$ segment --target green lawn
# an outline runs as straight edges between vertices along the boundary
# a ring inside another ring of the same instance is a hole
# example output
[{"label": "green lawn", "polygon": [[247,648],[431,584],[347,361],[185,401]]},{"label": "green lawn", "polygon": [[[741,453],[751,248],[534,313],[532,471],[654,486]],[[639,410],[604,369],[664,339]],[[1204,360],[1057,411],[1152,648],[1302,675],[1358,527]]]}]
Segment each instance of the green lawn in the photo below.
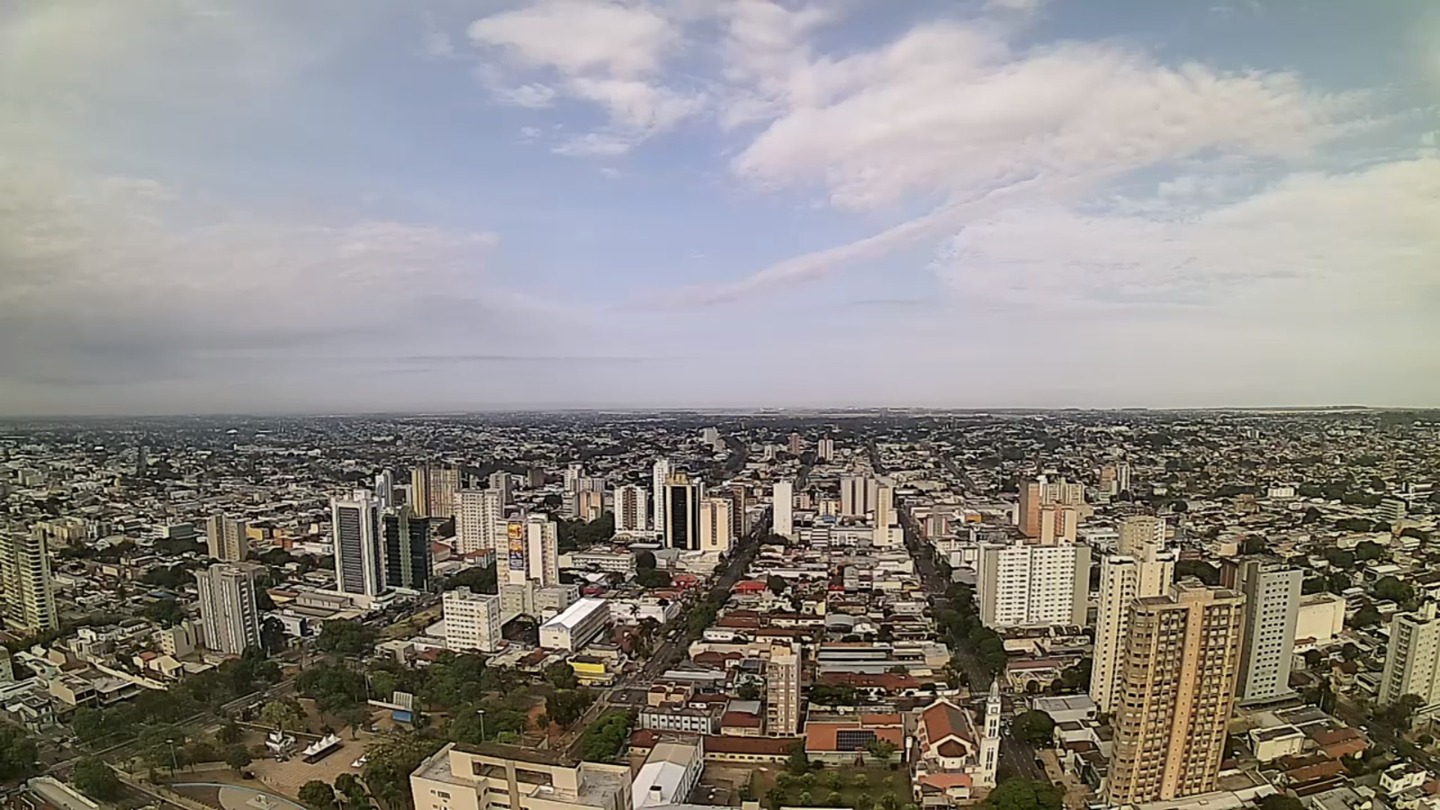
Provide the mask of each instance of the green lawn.
[{"label": "green lawn", "polygon": [[903,769],[891,770],[886,767],[857,767],[841,768],[827,767],[799,777],[782,772],[756,772],[754,792],[766,807],[842,807],[860,810],[882,810],[903,808],[914,803],[908,773]]}]

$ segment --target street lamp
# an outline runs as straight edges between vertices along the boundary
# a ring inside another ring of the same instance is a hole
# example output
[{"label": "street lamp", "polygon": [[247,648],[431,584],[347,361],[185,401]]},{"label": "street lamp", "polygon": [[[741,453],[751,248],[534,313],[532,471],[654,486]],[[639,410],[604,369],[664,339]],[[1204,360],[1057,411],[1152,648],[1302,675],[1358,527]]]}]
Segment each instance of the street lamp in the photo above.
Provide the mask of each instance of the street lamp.
[{"label": "street lamp", "polygon": [[485,739],[485,709],[478,709],[477,712],[480,724],[481,740],[483,743]]},{"label": "street lamp", "polygon": [[175,742],[173,738],[168,738],[166,742],[169,749],[171,760],[171,774],[173,775],[177,769],[178,765],[174,745]]}]

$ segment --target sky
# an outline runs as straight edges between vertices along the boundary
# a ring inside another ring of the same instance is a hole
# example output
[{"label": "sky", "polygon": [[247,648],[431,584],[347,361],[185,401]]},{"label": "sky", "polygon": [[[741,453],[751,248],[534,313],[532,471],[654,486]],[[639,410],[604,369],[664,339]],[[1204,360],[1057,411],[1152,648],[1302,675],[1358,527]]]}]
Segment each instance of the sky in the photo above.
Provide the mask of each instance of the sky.
[{"label": "sky", "polygon": [[1440,2],[1324,0],[823,0],[614,0],[9,0],[0,4],[0,415],[426,411],[615,407],[1182,407],[1315,405],[1440,406]]}]

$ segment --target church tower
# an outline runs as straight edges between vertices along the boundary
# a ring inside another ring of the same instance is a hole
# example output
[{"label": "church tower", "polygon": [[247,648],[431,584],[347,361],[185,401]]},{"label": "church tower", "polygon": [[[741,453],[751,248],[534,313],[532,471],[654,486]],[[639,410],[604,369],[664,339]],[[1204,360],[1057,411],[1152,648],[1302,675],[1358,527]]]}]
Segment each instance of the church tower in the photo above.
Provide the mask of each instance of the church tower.
[{"label": "church tower", "polygon": [[998,677],[992,681],[984,717],[984,733],[979,746],[980,767],[975,779],[976,787],[995,787],[998,767],[999,748],[1000,744],[1002,703]]}]

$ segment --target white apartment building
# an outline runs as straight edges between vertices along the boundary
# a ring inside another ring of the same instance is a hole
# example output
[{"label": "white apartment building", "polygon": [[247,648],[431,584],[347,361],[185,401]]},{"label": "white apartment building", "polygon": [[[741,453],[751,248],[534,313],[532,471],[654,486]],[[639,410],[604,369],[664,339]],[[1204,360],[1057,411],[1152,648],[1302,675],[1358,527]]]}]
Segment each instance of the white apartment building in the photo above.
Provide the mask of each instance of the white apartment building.
[{"label": "white apartment building", "polygon": [[615,488],[613,492],[613,511],[615,522],[615,531],[620,532],[645,532],[649,527],[648,498],[644,488],[636,485],[626,485]]},{"label": "white apartment building", "polygon": [[1117,543],[1117,553],[1102,557],[1100,591],[1090,693],[1100,712],[1114,714],[1120,694],[1121,657],[1128,632],[1131,604],[1138,598],[1165,595],[1173,582],[1177,552],[1165,549],[1165,524],[1157,518],[1143,516],[1130,518],[1122,525]]},{"label": "white apartment building", "polygon": [[874,510],[878,494],[879,483],[876,479],[865,476],[843,476],[840,480],[840,513],[842,517],[864,517]]},{"label": "white apartment building", "polygon": [[505,525],[504,492],[493,489],[464,489],[456,492],[454,509],[457,550],[462,554],[470,554],[478,551],[497,550]]},{"label": "white apartment building", "polygon": [[261,618],[256,602],[254,581],[249,570],[241,566],[222,563],[216,563],[207,570],[195,572],[198,589],[198,601],[205,647],[216,652],[235,655],[243,654],[247,648],[261,646]]},{"label": "white apartment building", "polygon": [[793,506],[794,496],[793,483],[789,481],[778,481],[773,485],[772,502],[772,533],[792,540],[794,535],[793,512]]},{"label": "white apartment building", "polygon": [[207,552],[210,557],[222,562],[239,562],[245,559],[248,549],[247,531],[249,526],[245,521],[229,519],[222,515],[215,515],[207,519]]},{"label": "white apartment building", "polygon": [[1390,705],[1409,693],[1419,696],[1427,708],[1440,702],[1440,623],[1435,602],[1426,602],[1418,611],[1398,614],[1392,619],[1385,665],[1378,692],[1377,700],[1380,706]]},{"label": "white apartment building", "polygon": [[445,644],[448,650],[460,653],[472,651],[493,652],[497,650],[502,639],[501,607],[499,595],[474,593],[468,588],[462,587],[445,592],[442,603],[443,611]]},{"label": "white apartment building", "polygon": [[713,497],[704,499],[700,505],[700,542],[699,547],[702,552],[722,554],[728,553],[734,541],[733,530],[732,500],[727,497]]},{"label": "white apartment building", "polygon": [[1259,559],[1242,559],[1229,562],[1222,568],[1222,585],[1245,595],[1244,630],[1236,697],[1241,704],[1266,702],[1295,694],[1288,684],[1295,647],[1296,630],[1303,575],[1301,571],[1276,562]]},{"label": "white apartment building", "polygon": [[504,582],[515,585],[522,585],[532,581],[548,587],[559,583],[558,525],[544,513],[534,513],[523,520],[513,519],[506,522],[506,546],[507,552]]},{"label": "white apartment building", "polygon": [[993,628],[1027,626],[1085,624],[1091,550],[1087,546],[1072,544],[1043,545],[1018,542],[1010,544],[987,544],[980,547],[978,557],[977,595],[983,624]]},{"label": "white apartment building", "polygon": [[665,532],[666,521],[665,484],[671,473],[671,466],[669,460],[661,458],[654,463],[652,471],[652,481],[651,498],[652,512],[651,529],[656,532],[661,533]]},{"label": "white apartment building", "polygon": [[770,736],[793,736],[798,732],[800,719],[800,690],[801,664],[799,652],[793,645],[789,647],[772,646],[765,669],[766,687],[766,733]]},{"label": "white apartment building", "polygon": [[7,624],[10,628],[34,633],[55,629],[59,627],[46,540],[43,531],[34,530],[26,533],[0,532],[0,590],[3,594]]},{"label": "white apartment building", "polygon": [[383,557],[381,550],[381,532],[378,502],[368,490],[356,490],[350,499],[335,498],[331,500],[333,547],[337,591],[341,593],[374,597],[384,592]]}]

